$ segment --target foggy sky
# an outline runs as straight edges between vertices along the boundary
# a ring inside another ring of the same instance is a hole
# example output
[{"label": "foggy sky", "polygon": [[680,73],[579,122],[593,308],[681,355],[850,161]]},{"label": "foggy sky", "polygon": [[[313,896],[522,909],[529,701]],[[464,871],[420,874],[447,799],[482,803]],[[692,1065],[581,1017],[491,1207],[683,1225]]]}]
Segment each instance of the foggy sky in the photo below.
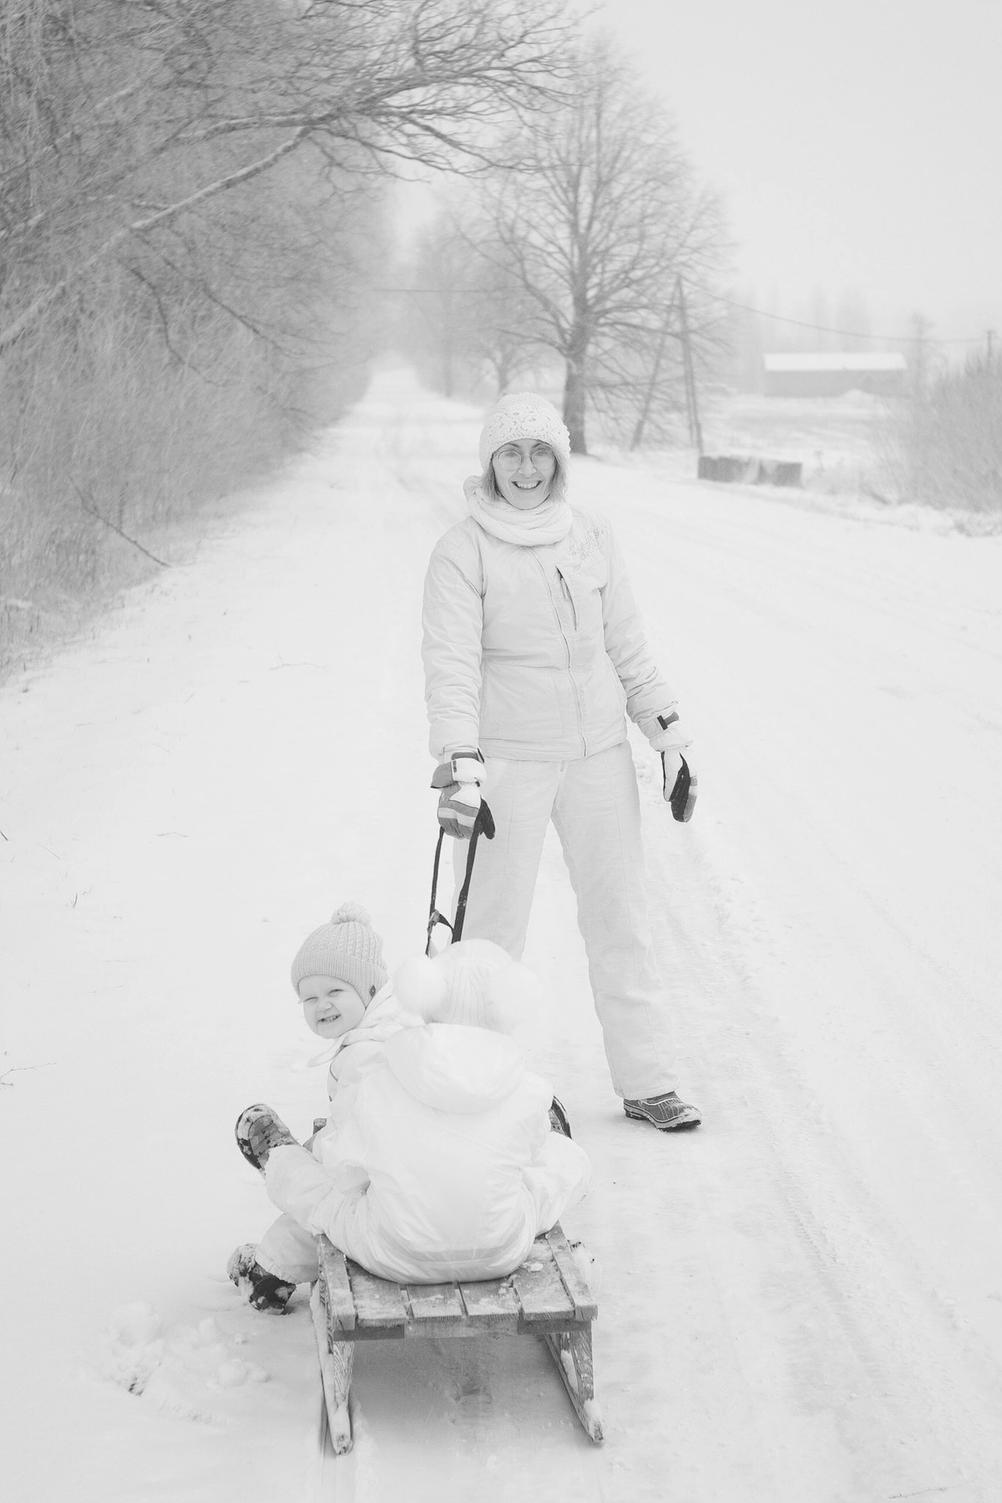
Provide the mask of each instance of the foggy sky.
[{"label": "foggy sky", "polygon": [[981,335],[987,326],[1002,332],[1002,0],[600,0],[599,20],[621,39],[675,115],[684,146],[697,172],[724,199],[737,248],[738,284],[789,314],[824,289],[833,315],[845,291],[859,291],[870,310],[871,326],[898,328],[916,310],[934,322],[934,338]]}]

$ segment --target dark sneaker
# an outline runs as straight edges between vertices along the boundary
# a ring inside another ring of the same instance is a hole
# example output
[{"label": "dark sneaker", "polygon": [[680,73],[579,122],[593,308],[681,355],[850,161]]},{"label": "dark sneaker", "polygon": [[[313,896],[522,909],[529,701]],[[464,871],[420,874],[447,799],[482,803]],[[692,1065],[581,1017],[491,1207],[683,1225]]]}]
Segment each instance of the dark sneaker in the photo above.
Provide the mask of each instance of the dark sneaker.
[{"label": "dark sneaker", "polygon": [[285,1124],[265,1104],[256,1104],[247,1108],[240,1114],[235,1127],[236,1141],[243,1156],[256,1168],[263,1171],[270,1153],[275,1147],[298,1143]]},{"label": "dark sneaker", "polygon": [[554,1096],[549,1109],[549,1118],[551,1131],[559,1133],[569,1138],[572,1136],[569,1120],[565,1108],[558,1098]]},{"label": "dark sneaker", "polygon": [[701,1114],[698,1108],[685,1104],[673,1090],[652,1098],[623,1100],[624,1110],[627,1116],[633,1119],[646,1121],[663,1132],[699,1126],[701,1120]]},{"label": "dark sneaker", "polygon": [[295,1290],[295,1285],[263,1270],[255,1259],[256,1247],[252,1244],[242,1244],[232,1254],[227,1265],[227,1273],[233,1283],[247,1298],[249,1303],[256,1309],[284,1313]]}]

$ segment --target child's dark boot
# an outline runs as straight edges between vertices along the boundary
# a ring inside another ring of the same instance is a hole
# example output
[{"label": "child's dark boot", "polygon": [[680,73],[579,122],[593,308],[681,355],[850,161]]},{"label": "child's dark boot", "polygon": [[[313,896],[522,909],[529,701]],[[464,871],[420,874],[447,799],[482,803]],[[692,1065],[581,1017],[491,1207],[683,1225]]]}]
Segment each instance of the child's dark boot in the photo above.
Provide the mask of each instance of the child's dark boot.
[{"label": "child's dark boot", "polygon": [[257,1103],[243,1110],[234,1127],[237,1144],[242,1154],[257,1170],[264,1171],[270,1152],[276,1147],[288,1145],[300,1146],[287,1127],[267,1105]]},{"label": "child's dark boot", "polygon": [[250,1304],[256,1309],[284,1313],[295,1290],[295,1286],[262,1269],[255,1259],[256,1247],[252,1244],[242,1244],[232,1253],[227,1266],[228,1276],[238,1289],[245,1294]]}]

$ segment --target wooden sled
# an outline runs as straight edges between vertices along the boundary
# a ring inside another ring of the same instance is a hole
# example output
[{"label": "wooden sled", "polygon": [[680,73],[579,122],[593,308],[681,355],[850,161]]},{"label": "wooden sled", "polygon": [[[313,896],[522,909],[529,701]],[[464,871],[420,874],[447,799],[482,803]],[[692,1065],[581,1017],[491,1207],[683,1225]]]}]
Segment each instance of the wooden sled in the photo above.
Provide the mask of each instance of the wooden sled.
[{"label": "wooden sled", "polygon": [[347,1454],[353,1443],[349,1398],[356,1343],[371,1340],[519,1335],[540,1336],[549,1350],[580,1422],[591,1440],[599,1444],[604,1437],[594,1394],[591,1324],[596,1317],[596,1305],[559,1224],[536,1240],[527,1260],[505,1279],[432,1285],[400,1284],[370,1275],[323,1237],[319,1236],[319,1275],[311,1299],[329,1433],[335,1455]]}]

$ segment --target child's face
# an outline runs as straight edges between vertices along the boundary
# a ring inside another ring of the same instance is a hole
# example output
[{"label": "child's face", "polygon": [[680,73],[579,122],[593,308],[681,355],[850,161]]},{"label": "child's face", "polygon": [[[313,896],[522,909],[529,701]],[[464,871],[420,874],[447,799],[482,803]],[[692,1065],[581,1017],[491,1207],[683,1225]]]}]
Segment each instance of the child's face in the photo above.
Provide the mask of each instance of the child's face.
[{"label": "child's face", "polygon": [[311,976],[302,978],[298,985],[298,993],[303,1006],[306,1023],[313,1032],[324,1039],[338,1039],[359,1024],[365,1012],[365,1004],[358,992],[346,982],[330,977]]}]

